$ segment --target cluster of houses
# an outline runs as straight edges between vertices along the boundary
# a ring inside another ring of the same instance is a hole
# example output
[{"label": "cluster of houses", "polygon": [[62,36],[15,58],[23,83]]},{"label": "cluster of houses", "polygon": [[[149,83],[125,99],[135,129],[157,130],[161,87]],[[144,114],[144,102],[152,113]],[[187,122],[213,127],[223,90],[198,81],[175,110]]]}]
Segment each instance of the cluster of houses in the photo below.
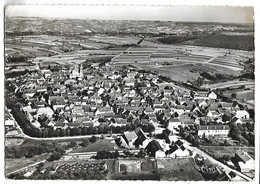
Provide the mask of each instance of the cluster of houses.
[{"label": "cluster of houses", "polygon": [[227,136],[229,129],[228,123],[231,121],[235,123],[245,123],[250,121],[249,114],[246,110],[242,110],[236,105],[229,103],[220,101],[214,91],[193,93],[189,91],[183,91],[177,90],[170,86],[161,87],[158,81],[159,75],[149,72],[126,69],[125,68],[107,64],[104,66],[93,65],[85,69],[80,65],[70,66],[66,65],[62,66],[58,64],[43,62],[38,72],[34,72],[21,77],[17,77],[13,83],[16,93],[20,95],[25,102],[20,110],[25,113],[31,124],[37,128],[50,127],[64,129],[68,128],[81,127],[97,126],[101,124],[120,126],[138,122],[142,124],[154,124],[156,134],[163,131],[162,126],[167,126],[166,128],[172,132],[180,127],[190,127],[196,125],[199,138],[203,135],[208,136]]},{"label": "cluster of houses", "polygon": [[148,154],[148,155],[152,156],[156,158],[162,158],[169,157],[173,158],[180,157],[186,157],[191,156],[191,154],[189,150],[185,148],[182,141],[178,139],[169,143],[162,139],[157,139],[152,137],[148,137],[143,131],[141,128],[137,128],[136,130],[128,132],[124,132],[124,134],[116,139],[117,144],[121,147],[124,148],[133,149],[138,148],[138,149],[142,148],[146,150]]}]

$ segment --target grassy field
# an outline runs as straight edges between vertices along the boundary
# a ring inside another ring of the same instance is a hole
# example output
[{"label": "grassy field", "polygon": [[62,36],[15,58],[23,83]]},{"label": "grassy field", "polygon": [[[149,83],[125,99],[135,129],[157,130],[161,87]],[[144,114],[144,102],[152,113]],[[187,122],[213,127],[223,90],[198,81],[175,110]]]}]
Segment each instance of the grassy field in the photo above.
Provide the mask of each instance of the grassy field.
[{"label": "grassy field", "polygon": [[43,154],[45,155],[36,156],[32,158],[28,158],[24,159],[26,158],[14,159],[5,159],[5,171],[7,174],[11,172],[22,168],[30,165],[36,163],[34,162],[38,162],[46,159],[49,157],[49,154]]},{"label": "grassy field", "polygon": [[204,180],[202,176],[194,167],[191,162],[188,158],[179,158],[177,159],[163,159],[157,160],[158,171],[160,174],[160,180],[175,181],[202,181]]},{"label": "grassy field", "polygon": [[234,93],[236,94],[236,99],[240,100],[244,100],[245,99],[247,101],[254,100],[254,90],[250,89],[250,90],[239,89],[241,90],[237,90],[227,91],[223,92],[223,95],[227,97],[231,97],[231,94]]},{"label": "grassy field", "polygon": [[92,152],[105,151],[109,151],[122,150],[124,149],[121,149],[117,146],[115,142],[110,142],[113,140],[104,139],[102,140],[98,140],[98,141],[94,143],[90,143],[88,146],[79,148],[79,149],[72,151],[73,152],[79,153],[84,152]]},{"label": "grassy field", "polygon": [[255,151],[254,147],[240,147],[224,146],[201,146],[202,151],[203,150],[206,150],[210,155],[214,155],[214,157],[219,158],[223,156],[224,155],[228,155],[232,157],[235,156],[235,152],[240,149],[246,152],[248,152],[248,153],[254,160],[255,156]]},{"label": "grassy field", "polygon": [[87,138],[79,138],[69,139],[63,138],[65,139],[51,140],[42,140],[26,139],[25,137],[25,141],[22,144],[22,146],[32,146],[36,144],[37,142],[37,144],[45,142],[45,143],[49,143],[53,142],[58,143],[62,143],[60,144],[66,143],[66,144],[71,142],[72,141],[76,141],[77,143],[81,143],[82,141],[86,139]]},{"label": "grassy field", "polygon": [[183,65],[175,66],[170,65],[166,65],[161,67],[147,66],[146,69],[150,69],[152,71],[157,71],[162,75],[170,77],[174,80],[179,81],[183,81],[185,82],[189,80],[195,80],[201,75],[199,74],[203,72],[204,71],[212,73],[228,74],[228,75],[232,74],[236,76],[237,75],[239,75],[239,72],[229,69],[224,67],[207,64],[196,63],[190,64],[186,64],[184,63]]}]

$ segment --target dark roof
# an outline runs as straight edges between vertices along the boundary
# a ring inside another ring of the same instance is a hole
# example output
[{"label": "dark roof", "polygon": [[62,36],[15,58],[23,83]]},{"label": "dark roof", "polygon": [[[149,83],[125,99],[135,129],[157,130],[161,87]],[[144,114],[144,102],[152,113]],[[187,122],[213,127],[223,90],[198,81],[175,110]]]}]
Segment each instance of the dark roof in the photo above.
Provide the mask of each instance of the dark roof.
[{"label": "dark roof", "polygon": [[182,145],[181,144],[180,148],[183,152],[186,148]]},{"label": "dark roof", "polygon": [[170,148],[171,149],[167,151],[167,154],[170,154],[174,152],[179,149],[177,145],[174,145],[174,146]]},{"label": "dark roof", "polygon": [[231,119],[230,123],[233,123],[237,121],[239,119],[235,116]]},{"label": "dark roof", "polygon": [[178,140],[174,143],[179,146],[183,145],[183,142],[180,140]]}]

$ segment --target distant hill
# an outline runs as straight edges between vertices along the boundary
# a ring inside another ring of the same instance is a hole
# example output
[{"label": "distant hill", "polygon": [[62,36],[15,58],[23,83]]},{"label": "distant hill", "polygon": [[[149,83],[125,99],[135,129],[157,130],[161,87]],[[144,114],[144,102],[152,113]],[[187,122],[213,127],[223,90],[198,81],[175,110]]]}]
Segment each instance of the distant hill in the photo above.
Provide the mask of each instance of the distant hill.
[{"label": "distant hill", "polygon": [[127,33],[138,34],[147,33],[160,35],[165,34],[189,34],[206,31],[208,32],[215,31],[219,31],[223,30],[228,31],[240,30],[245,31],[253,31],[254,27],[253,24],[241,24],[211,23],[189,22],[182,22],[160,21],[147,21],[119,20],[94,20],[72,19],[55,19],[33,18],[13,17],[11,18],[6,18],[5,23],[5,31],[7,35],[13,34],[18,35],[24,34],[22,35],[30,34],[34,35],[41,34],[80,34],[103,33],[117,34],[119,33],[123,34]]}]

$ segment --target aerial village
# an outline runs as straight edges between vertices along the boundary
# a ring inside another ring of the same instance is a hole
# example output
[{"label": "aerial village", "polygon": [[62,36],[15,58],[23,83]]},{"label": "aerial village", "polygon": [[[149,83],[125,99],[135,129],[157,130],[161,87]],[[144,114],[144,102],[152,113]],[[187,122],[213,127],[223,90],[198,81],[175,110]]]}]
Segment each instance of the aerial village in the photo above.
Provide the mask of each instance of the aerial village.
[{"label": "aerial village", "polygon": [[[237,124],[254,124],[247,109],[241,109],[238,105],[220,100],[215,91],[194,92],[189,90],[183,90],[161,80],[159,74],[147,71],[139,71],[133,68],[118,66],[108,63],[102,65],[95,63],[83,68],[82,64],[72,65],[62,65],[55,63],[41,62],[38,69],[19,77],[6,79],[10,82],[8,88],[12,89],[13,94],[19,97],[20,110],[26,117],[30,123],[29,128],[22,129],[28,136],[41,138],[92,135],[100,135],[114,140],[117,146],[124,150],[129,150],[128,154],[139,153],[141,149],[145,155],[156,159],[171,158],[194,158],[194,164],[201,172],[216,172],[221,173],[216,180],[232,180],[235,176],[239,176],[226,167],[204,167],[206,163],[210,166],[214,165],[212,160],[203,158],[201,151],[196,148],[202,142],[211,143],[212,139],[223,144],[237,144],[228,136],[230,132],[230,123]],[[239,170],[244,173],[240,177],[250,178],[254,169],[254,160],[245,151],[239,150],[233,155],[238,158],[238,163],[227,162],[234,169],[238,165]],[[131,164],[137,164],[137,160],[130,164],[128,160],[118,160],[118,172],[131,172]],[[63,155],[62,160],[86,158],[86,154],[73,154]],[[17,125],[11,115],[7,116],[6,130],[11,129]],[[203,160],[203,167],[197,166]],[[12,111],[6,108],[6,113]]]}]

